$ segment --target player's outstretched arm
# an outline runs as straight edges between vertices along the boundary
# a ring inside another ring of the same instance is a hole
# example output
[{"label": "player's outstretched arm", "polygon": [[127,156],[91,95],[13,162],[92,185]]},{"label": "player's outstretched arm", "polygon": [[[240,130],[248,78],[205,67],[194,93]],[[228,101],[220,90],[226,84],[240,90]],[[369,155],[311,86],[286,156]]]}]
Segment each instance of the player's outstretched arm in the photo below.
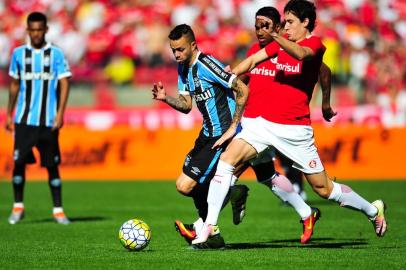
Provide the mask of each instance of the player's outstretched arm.
[{"label": "player's outstretched arm", "polygon": [[249,93],[249,89],[247,85],[243,83],[240,79],[236,78],[235,78],[232,83],[232,87],[231,87],[236,94],[236,107],[231,124],[229,128],[215,143],[212,148],[215,148],[221,145],[225,142],[231,139],[235,134],[237,130],[238,125],[240,121],[247,101]]},{"label": "player's outstretched arm", "polygon": [[322,92],[322,111],[323,117],[326,121],[330,122],[333,117],[338,114],[331,108],[330,100],[331,88],[331,71],[329,67],[323,62],[320,68],[319,76],[319,80]]},{"label": "player's outstretched arm", "polygon": [[272,32],[272,34],[271,34],[273,38],[280,46],[282,48],[289,54],[295,58],[301,61],[308,58],[312,58],[315,54],[313,50],[308,47],[302,46],[296,43],[285,38],[278,33],[276,32]]},{"label": "player's outstretched arm", "polygon": [[155,82],[152,89],[153,99],[162,101],[163,102],[167,104],[176,110],[186,114],[190,112],[192,108],[192,100],[190,96],[186,95],[181,95],[177,98],[166,95],[166,91],[161,82],[156,83]]},{"label": "player's outstretched arm", "polygon": [[236,67],[232,69],[232,73],[236,74],[238,76],[247,72],[251,71],[257,65],[261,62],[269,58],[270,58],[265,50],[266,49],[261,49],[261,50],[250,56],[237,65]]},{"label": "player's outstretched arm", "polygon": [[7,108],[7,112],[5,128],[9,131],[13,131],[13,121],[12,116],[13,118],[13,112],[16,104],[19,88],[19,80],[12,78],[9,89],[9,96]]},{"label": "player's outstretched arm", "polygon": [[55,117],[52,129],[54,130],[62,128],[62,127],[64,123],[64,115],[67,104],[69,93],[70,86],[68,77],[64,77],[59,80],[60,90],[60,104],[58,109],[57,114]]}]

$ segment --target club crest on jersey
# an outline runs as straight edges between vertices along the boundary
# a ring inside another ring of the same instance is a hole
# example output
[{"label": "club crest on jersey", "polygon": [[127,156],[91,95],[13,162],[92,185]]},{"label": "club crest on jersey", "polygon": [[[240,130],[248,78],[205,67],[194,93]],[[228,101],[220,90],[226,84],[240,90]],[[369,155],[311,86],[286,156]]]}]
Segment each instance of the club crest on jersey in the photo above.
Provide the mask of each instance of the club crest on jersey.
[{"label": "club crest on jersey", "polygon": [[193,77],[194,84],[196,89],[197,88],[201,86],[200,81],[196,76],[194,79]]},{"label": "club crest on jersey", "polygon": [[45,56],[43,60],[44,66],[50,66],[50,57],[49,56]]},{"label": "club crest on jersey", "polygon": [[194,97],[196,102],[200,101],[204,101],[213,97],[211,92],[208,90],[205,91],[194,95]]},{"label": "club crest on jersey", "polygon": [[309,163],[309,167],[311,168],[315,168],[317,165],[317,164],[316,160],[311,160]]}]

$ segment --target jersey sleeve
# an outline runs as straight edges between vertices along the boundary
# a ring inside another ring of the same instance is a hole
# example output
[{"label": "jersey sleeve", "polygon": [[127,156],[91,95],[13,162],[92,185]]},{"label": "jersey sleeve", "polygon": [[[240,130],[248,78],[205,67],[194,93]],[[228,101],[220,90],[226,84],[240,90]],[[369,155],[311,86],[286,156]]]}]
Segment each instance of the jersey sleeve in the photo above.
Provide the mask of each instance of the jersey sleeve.
[{"label": "jersey sleeve", "polygon": [[315,36],[312,36],[304,40],[299,44],[303,47],[307,47],[310,48],[313,52],[315,54],[320,51],[324,53],[325,49],[325,47],[322,43],[321,39],[319,37]]},{"label": "jersey sleeve", "polygon": [[18,62],[17,52],[15,49],[12,54],[11,60],[9,68],[9,76],[15,79],[19,79],[20,77],[20,72]]},{"label": "jersey sleeve", "polygon": [[54,68],[57,74],[57,76],[58,80],[64,78],[73,76],[72,75],[69,65],[62,51],[58,50],[56,53],[55,58],[55,66]]},{"label": "jersey sleeve", "polygon": [[214,83],[217,83],[227,88],[231,88],[233,80],[236,78],[236,74],[229,73],[224,70],[224,66],[213,58],[207,56],[203,56],[201,59],[201,70],[200,68],[201,74],[205,79]]}]

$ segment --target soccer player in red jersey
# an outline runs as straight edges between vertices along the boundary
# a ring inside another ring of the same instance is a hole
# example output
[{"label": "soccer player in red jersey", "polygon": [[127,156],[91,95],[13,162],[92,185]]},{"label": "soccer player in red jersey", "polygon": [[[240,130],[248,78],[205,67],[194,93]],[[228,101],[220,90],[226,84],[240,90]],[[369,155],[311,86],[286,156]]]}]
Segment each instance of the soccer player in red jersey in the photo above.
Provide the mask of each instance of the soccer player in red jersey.
[{"label": "soccer player in red jersey", "polygon": [[[208,197],[208,213],[205,224],[198,238],[191,242],[197,246],[205,242],[207,238],[212,232],[212,226],[216,225],[222,202],[229,188],[231,176],[236,165],[253,157],[271,145],[277,149],[293,161],[295,167],[302,171],[315,192],[323,198],[336,201],[342,206],[358,210],[364,213],[373,224],[377,236],[384,236],[387,226],[384,215],[385,205],[381,199],[370,203],[356,193],[350,187],[332,181],[327,174],[319,157],[314,141],[313,130],[311,126],[309,103],[315,85],[317,81],[325,49],[319,37],[311,34],[315,26],[316,16],[316,9],[313,3],[305,0],[290,0],[284,8],[286,37],[280,36],[276,31],[272,32],[274,41],[239,64],[233,71],[237,76],[251,70],[258,64],[276,55],[277,59],[275,79],[265,98],[259,100],[256,107],[260,116],[253,119],[243,118],[243,131],[236,135],[220,158],[215,176],[211,182]],[[313,227],[314,221],[310,220],[305,226],[309,228]]]},{"label": "soccer player in red jersey", "polygon": [[[259,116],[255,104],[258,104],[258,100],[262,100],[275,78],[277,58],[276,56],[268,60],[260,63],[252,70],[246,74],[240,75],[241,80],[245,83],[250,85],[251,90],[247,105],[244,112],[244,117],[249,118],[254,118]],[[247,58],[257,52],[273,41],[271,32],[283,26],[280,23],[280,13],[273,7],[263,7],[257,11],[256,16],[255,29],[258,42],[253,44],[248,51]],[[278,158],[284,170],[287,177],[292,183],[295,190],[305,200],[305,193],[303,189],[302,178],[302,172],[292,166],[293,162],[278,151],[275,151],[272,147],[265,151],[260,155],[274,158]],[[324,64],[321,65],[319,76],[319,80],[323,95],[322,104],[322,110],[323,116],[326,121],[330,121],[336,114],[332,109],[330,103],[331,79],[331,70]],[[283,32],[282,29],[278,31]]]}]

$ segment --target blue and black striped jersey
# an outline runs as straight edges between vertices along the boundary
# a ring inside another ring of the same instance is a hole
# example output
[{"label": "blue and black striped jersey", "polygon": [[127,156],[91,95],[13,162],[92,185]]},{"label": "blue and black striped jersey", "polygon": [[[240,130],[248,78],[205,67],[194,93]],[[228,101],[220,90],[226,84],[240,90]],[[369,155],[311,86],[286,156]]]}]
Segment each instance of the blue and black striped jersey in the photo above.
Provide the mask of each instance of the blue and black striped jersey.
[{"label": "blue and black striped jersey", "polygon": [[56,115],[59,103],[58,79],[72,76],[67,62],[61,49],[49,43],[41,49],[35,49],[28,44],[15,48],[13,52],[9,70],[9,75],[14,78],[20,80],[20,87],[18,95],[15,117],[14,121],[18,124],[23,124],[35,126],[44,126],[51,127],[54,119]]},{"label": "blue and black striped jersey", "polygon": [[212,137],[221,136],[230,126],[235,109],[235,100],[231,85],[236,76],[233,74],[224,71],[224,65],[216,59],[212,57],[199,52],[193,65],[188,68],[183,65],[179,65],[178,70],[178,85],[179,93],[183,95],[191,95],[195,101],[197,106],[203,117],[203,134],[208,137]]}]

